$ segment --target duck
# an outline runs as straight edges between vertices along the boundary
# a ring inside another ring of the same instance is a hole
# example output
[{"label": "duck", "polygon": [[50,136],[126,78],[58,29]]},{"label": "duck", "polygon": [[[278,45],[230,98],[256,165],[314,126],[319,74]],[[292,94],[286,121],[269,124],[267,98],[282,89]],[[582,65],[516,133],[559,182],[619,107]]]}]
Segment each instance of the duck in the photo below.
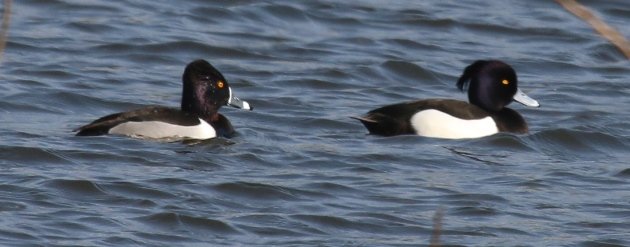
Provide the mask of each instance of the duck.
[{"label": "duck", "polygon": [[183,85],[182,90],[181,105],[179,109],[171,107],[159,106],[149,106],[142,108],[108,115],[97,119],[88,124],[73,130],[77,136],[97,136],[110,134],[127,136],[146,139],[162,139],[175,140],[188,139],[203,140],[218,137],[224,137],[228,138],[234,135],[235,131],[229,120],[223,115],[217,112],[221,107],[226,105],[246,110],[253,110],[252,106],[246,101],[241,100],[234,95],[228,82],[220,72],[206,60],[199,59],[189,63],[186,67],[182,76]]},{"label": "duck", "polygon": [[521,91],[518,87],[518,81],[516,72],[511,66],[502,61],[496,60],[477,60],[466,67],[456,83],[457,88],[462,91],[467,91],[469,102],[450,99],[431,99],[417,100],[384,106],[370,111],[365,115],[353,118],[358,120],[366,127],[370,134],[385,136],[408,135],[417,135],[427,137],[449,139],[463,139],[478,138],[492,135],[502,132],[521,134],[528,133],[528,125],[522,116],[516,111],[507,107],[513,100],[529,107],[539,107],[540,103]]}]

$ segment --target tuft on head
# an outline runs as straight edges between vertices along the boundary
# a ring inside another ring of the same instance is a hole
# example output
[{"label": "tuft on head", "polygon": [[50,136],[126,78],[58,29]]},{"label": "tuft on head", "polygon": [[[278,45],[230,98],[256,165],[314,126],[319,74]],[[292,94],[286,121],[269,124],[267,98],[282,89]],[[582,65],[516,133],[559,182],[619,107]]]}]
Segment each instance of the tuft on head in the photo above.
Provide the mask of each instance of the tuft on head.
[{"label": "tuft on head", "polygon": [[476,61],[465,68],[464,71],[460,77],[457,82],[457,88],[463,91],[467,90],[471,80],[472,80],[477,76],[480,71],[486,64],[490,63],[490,61],[484,60],[478,60]]}]

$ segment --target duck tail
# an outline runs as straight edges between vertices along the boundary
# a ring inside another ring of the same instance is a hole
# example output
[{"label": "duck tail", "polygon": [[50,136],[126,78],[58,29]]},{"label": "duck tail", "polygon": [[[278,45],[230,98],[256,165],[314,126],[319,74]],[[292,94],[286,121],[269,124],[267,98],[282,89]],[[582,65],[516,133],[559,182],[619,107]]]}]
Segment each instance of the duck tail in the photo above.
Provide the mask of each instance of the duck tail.
[{"label": "duck tail", "polygon": [[373,118],[374,117],[369,115],[367,116],[362,116],[358,117],[354,116],[350,118],[358,120],[366,127],[370,134],[372,134],[386,136],[396,135],[396,133],[391,133],[393,132],[388,129],[388,125],[381,120],[383,119]]}]

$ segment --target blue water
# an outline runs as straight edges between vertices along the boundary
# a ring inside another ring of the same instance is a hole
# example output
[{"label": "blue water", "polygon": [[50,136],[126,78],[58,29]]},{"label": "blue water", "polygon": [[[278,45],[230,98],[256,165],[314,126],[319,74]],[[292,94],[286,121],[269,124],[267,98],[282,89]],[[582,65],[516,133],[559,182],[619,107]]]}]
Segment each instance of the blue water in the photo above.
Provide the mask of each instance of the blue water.
[{"label": "blue water", "polygon": [[[582,21],[551,1],[328,1],[134,1],[22,0],[13,2],[8,42],[0,67],[0,203],[0,246],[429,246],[436,212],[443,210],[440,243],[445,246],[630,246],[630,96],[630,61]],[[370,136],[360,123],[350,118],[387,104],[423,98],[467,99],[454,85],[463,68],[475,59],[501,59],[517,69],[521,89],[543,104],[540,109],[512,105],[530,123],[529,135],[500,134],[473,140],[444,140],[410,136],[384,137]],[[255,106],[253,113],[225,108],[221,109],[239,132],[235,138],[191,143],[168,143],[117,137],[74,137],[71,130],[104,115],[150,105],[179,106],[183,66],[197,58],[207,59],[227,77],[235,93]],[[630,39],[630,2],[580,1]]]}]

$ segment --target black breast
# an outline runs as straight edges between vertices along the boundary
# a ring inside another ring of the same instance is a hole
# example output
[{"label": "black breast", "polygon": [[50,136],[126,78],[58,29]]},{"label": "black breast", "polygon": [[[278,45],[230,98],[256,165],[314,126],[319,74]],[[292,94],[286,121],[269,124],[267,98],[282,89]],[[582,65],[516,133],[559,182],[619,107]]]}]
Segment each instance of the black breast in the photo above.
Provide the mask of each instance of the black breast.
[{"label": "black breast", "polygon": [[217,114],[216,118],[209,122],[214,129],[216,130],[217,136],[221,136],[226,138],[230,138],[235,135],[235,131],[229,120],[224,116],[221,114]]},{"label": "black breast", "polygon": [[500,132],[506,132],[517,133],[521,134],[528,133],[528,128],[527,124],[522,116],[517,112],[509,108],[503,108],[500,112],[492,114],[492,117],[496,123],[498,128]]}]

